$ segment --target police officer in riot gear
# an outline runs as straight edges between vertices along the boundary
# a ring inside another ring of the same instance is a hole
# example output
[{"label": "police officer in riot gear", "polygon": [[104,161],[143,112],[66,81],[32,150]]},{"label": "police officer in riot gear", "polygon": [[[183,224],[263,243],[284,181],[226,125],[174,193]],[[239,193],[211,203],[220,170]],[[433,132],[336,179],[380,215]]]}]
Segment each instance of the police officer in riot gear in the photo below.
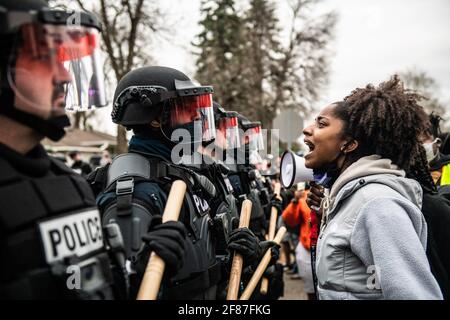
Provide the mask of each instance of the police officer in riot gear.
[{"label": "police officer in riot gear", "polygon": [[267,208],[270,203],[269,195],[267,189],[261,188],[261,176],[259,172],[252,163],[257,159],[261,159],[258,151],[262,146],[262,139],[260,133],[260,122],[251,122],[246,118],[239,114],[238,118],[238,122],[240,130],[241,147],[235,149],[233,153],[236,161],[233,163],[227,162],[230,169],[229,178],[240,203],[247,198],[251,200],[253,204],[250,224],[250,228],[257,236],[260,240],[264,240],[268,227],[269,214]]},{"label": "police officer in riot gear", "polygon": [[213,183],[217,191],[215,196],[208,199],[212,212],[212,216],[214,229],[216,255],[228,258],[228,235],[239,222],[239,213],[236,199],[233,194],[233,190],[227,176],[229,170],[218,155],[224,152],[228,145],[233,145],[239,142],[237,128],[234,136],[230,133],[232,129],[227,128],[227,122],[233,121],[238,114],[234,112],[226,112],[217,102],[213,102],[214,120],[216,127],[216,133],[214,141],[206,141],[196,150],[200,154],[198,162],[190,163],[182,163],[204,175]]},{"label": "police officer in riot gear", "polygon": [[[189,155],[194,155],[203,142],[213,141],[216,132],[213,109],[212,87],[195,85],[186,75],[174,69],[162,67],[145,67],[131,71],[121,79],[116,90],[112,115],[113,121],[123,125],[134,132],[129,147],[129,153],[116,158],[110,166],[98,170],[89,178],[94,187],[100,185],[103,190],[96,199],[103,213],[104,223],[117,220],[124,234],[128,257],[138,278],[142,271],[142,265],[132,263],[152,250],[160,249],[160,254],[164,255],[164,250],[169,250],[171,246],[155,248],[151,239],[144,239],[145,245],[134,242],[135,235],[143,230],[162,214],[170,185],[174,180],[181,179],[187,183],[187,192],[179,219],[187,231],[184,260],[180,270],[166,271],[159,297],[163,299],[215,299],[219,282],[223,279],[224,261],[217,259],[214,224],[215,214],[220,212],[211,210],[210,201],[220,196],[221,186],[214,184],[212,175],[205,176],[201,167],[192,166],[186,160]],[[241,253],[246,257],[254,257],[260,248],[255,236],[245,238],[256,241],[245,241],[244,236],[236,235],[229,247]],[[127,192],[134,196],[125,198]],[[133,221],[139,221],[139,225],[133,225]]]},{"label": "police officer in riot gear", "polygon": [[[244,278],[255,269],[266,250],[275,246],[274,241],[260,241],[249,228],[237,229],[239,213],[237,200],[234,195],[234,190],[228,178],[229,169],[226,163],[226,153],[230,150],[240,147],[240,140],[238,124],[238,113],[231,111],[227,111],[216,102],[213,102],[214,117],[216,128],[216,135],[214,141],[203,143],[197,150],[202,156],[193,159],[201,159],[201,161],[192,163],[184,163],[207,177],[215,186],[217,191],[216,196],[207,199],[212,211],[213,227],[213,234],[215,242],[216,256],[222,263],[224,267],[223,277],[218,286],[218,299],[225,299],[229,275],[230,251],[238,250],[245,258]],[[278,255],[277,251],[273,247],[272,255]]]},{"label": "police officer in riot gear", "polygon": [[63,137],[65,127],[70,124],[64,109],[100,107],[105,103],[98,58],[100,25],[95,17],[88,13],[76,13],[50,9],[43,0],[0,0],[0,7],[0,262],[0,298],[6,299],[113,299],[110,259],[104,245],[105,235],[102,231],[99,213],[95,206],[95,200],[87,182],[59,161],[48,156],[40,142],[45,136],[56,141]]},{"label": "police officer in riot gear", "polygon": [[[250,199],[253,203],[250,224],[249,228],[260,240],[264,240],[269,227],[269,223],[270,213],[272,206],[276,207],[280,216],[282,204],[273,194],[273,189],[266,187],[262,176],[255,166],[261,159],[258,151],[264,149],[260,122],[252,122],[243,116],[239,114],[238,119],[241,146],[232,152],[235,162],[227,161],[230,171],[228,176],[235,193],[239,199],[241,204],[244,199]],[[281,265],[276,263],[279,252],[279,246],[272,249],[272,259],[269,267],[266,271],[266,275],[270,281],[269,291],[266,296],[260,295],[259,290],[255,290],[252,299],[278,299],[283,293],[283,278]],[[231,233],[230,238],[232,239],[234,235]]]},{"label": "police officer in riot gear", "polygon": [[[216,294],[215,288],[220,278],[220,266],[216,261],[210,230],[211,223],[210,208],[205,199],[214,195],[216,191],[214,186],[208,179],[184,167],[174,164],[172,160],[172,150],[179,140],[186,146],[206,140],[210,140],[215,134],[212,107],[212,87],[200,87],[193,84],[187,76],[177,70],[161,67],[145,67],[131,71],[120,80],[115,92],[112,116],[113,122],[123,125],[134,133],[129,145],[129,153],[116,157],[110,165],[96,170],[88,179],[98,194],[97,201],[102,212],[105,224],[115,220],[122,230],[128,259],[131,264],[131,272],[137,280],[132,281],[132,292],[136,294],[150,251],[154,251],[166,261],[166,269],[159,296],[160,299],[214,299]],[[167,228],[159,233],[151,232],[144,236],[144,244],[138,237],[156,222],[160,222],[169,190],[173,181],[179,179],[187,183],[187,192],[178,222],[160,224],[159,228]],[[171,236],[162,239],[168,232],[172,232]],[[157,244],[158,238],[163,243]]]}]

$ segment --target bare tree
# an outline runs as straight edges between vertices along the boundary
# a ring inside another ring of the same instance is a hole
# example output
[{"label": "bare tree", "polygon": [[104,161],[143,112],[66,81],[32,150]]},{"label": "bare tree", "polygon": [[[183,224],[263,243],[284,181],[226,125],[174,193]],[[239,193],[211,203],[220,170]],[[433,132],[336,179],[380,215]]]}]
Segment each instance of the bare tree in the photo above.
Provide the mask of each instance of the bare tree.
[{"label": "bare tree", "polygon": [[261,121],[266,128],[272,128],[274,119],[279,111],[293,109],[304,114],[311,110],[311,105],[320,98],[320,94],[327,83],[329,70],[329,44],[333,37],[333,33],[337,18],[336,14],[332,12],[319,16],[313,15],[313,7],[321,0],[287,0],[290,9],[287,15],[283,15],[284,23],[287,22],[287,39],[282,39],[280,24],[277,17],[275,1],[267,0],[251,0],[249,10],[246,16],[247,51],[243,80],[248,82],[247,87],[251,88],[246,100],[249,104],[245,109],[248,116]]},{"label": "bare tree", "polygon": [[445,108],[441,102],[439,96],[439,86],[435,79],[428,74],[424,71],[416,69],[411,69],[400,73],[400,78],[404,81],[405,87],[425,97],[426,100],[423,100],[421,104],[429,114],[432,112],[441,116],[441,117],[445,117],[446,112]]},{"label": "bare tree", "polygon": [[300,112],[307,113],[312,103],[318,100],[321,92],[328,79],[329,52],[328,48],[337,19],[333,12],[320,16],[313,16],[313,7],[319,0],[287,0],[290,8],[289,15],[283,15],[283,24],[287,23],[287,39],[283,38],[281,25],[277,11],[279,4],[272,0],[248,0],[248,6],[243,10],[236,10],[234,0],[203,0],[202,6],[205,17],[201,22],[203,29],[199,36],[200,40],[200,52],[197,64],[197,77],[205,82],[209,79],[216,88],[215,98],[224,103],[224,108],[237,110],[252,120],[260,120],[265,128],[272,128],[272,123],[278,112],[287,109],[294,109]]},{"label": "bare tree", "polygon": [[92,129],[92,128],[89,123],[89,121],[95,114],[95,110],[90,110],[92,111],[87,111],[77,112],[73,113],[71,117],[72,119],[71,123],[73,128],[85,130],[87,131]]},{"label": "bare tree", "polygon": [[201,5],[201,11],[203,18],[200,22],[202,29],[201,33],[197,35],[193,43],[196,49],[197,59],[196,63],[197,67],[196,78],[201,84],[212,84],[214,87],[214,99],[231,111],[237,109],[245,102],[242,95],[243,88],[241,78],[242,63],[241,55],[243,22],[236,7],[235,0],[202,0]]},{"label": "bare tree", "polygon": [[304,114],[308,113],[311,109],[311,105],[320,98],[321,91],[328,82],[329,53],[328,46],[333,37],[333,33],[337,20],[337,16],[333,11],[318,17],[311,18],[311,8],[318,0],[289,0],[288,2],[290,9],[291,18],[288,44],[283,48],[281,57],[274,72],[275,82],[275,91],[272,110],[294,109]]},{"label": "bare tree", "polygon": [[[104,50],[107,54],[107,67],[105,73],[107,78],[113,76],[115,81],[109,81],[113,86],[128,72],[138,66],[142,66],[148,64],[153,61],[151,54],[151,46],[156,40],[157,35],[168,31],[162,27],[165,16],[159,8],[156,0],[131,0],[127,1],[123,0],[97,0],[93,1],[83,0],[76,0],[76,4],[83,10],[95,13],[100,19],[103,27],[102,36],[103,41],[102,45]],[[126,132],[125,128],[119,125],[117,133],[117,153],[122,153],[127,151],[127,145]],[[52,4],[62,5],[67,4],[67,1],[53,1]]]}]

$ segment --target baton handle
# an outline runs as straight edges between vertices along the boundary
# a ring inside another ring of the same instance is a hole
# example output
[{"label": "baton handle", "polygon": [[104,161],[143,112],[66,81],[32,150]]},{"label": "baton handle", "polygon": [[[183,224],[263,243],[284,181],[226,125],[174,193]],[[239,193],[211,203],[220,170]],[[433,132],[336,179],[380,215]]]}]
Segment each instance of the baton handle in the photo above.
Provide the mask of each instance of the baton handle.
[{"label": "baton handle", "polygon": [[[272,207],[271,211],[270,222],[269,227],[268,240],[273,240],[275,236],[275,233],[277,221],[277,209],[273,207]],[[266,295],[268,291],[268,287],[269,283],[268,279],[264,276],[261,283],[260,292],[262,295]],[[276,183],[274,189],[274,193],[277,198],[280,199],[281,185],[280,183]]]},{"label": "baton handle", "polygon": [[[137,300],[156,300],[165,269],[165,262],[156,254],[153,251],[150,256],[137,297]],[[162,218],[162,222],[173,221],[177,221],[180,213],[186,191],[186,183],[180,179],[173,182],[170,190]]]},{"label": "baton handle", "polygon": [[[238,296],[239,288],[243,264],[243,259],[241,255],[237,253],[235,253],[233,258],[229,282],[227,295],[226,300],[237,300]],[[251,215],[252,203],[250,200],[244,200],[242,207],[241,212],[239,223],[239,228],[249,227],[249,224]]]},{"label": "baton handle", "polygon": [[[270,250],[268,250],[261,261],[249,282],[242,295],[241,296],[240,300],[248,300],[252,294],[258,283],[265,271],[269,263],[271,258],[271,254]],[[273,241],[279,244],[286,232],[286,227],[281,227],[278,231]]]}]

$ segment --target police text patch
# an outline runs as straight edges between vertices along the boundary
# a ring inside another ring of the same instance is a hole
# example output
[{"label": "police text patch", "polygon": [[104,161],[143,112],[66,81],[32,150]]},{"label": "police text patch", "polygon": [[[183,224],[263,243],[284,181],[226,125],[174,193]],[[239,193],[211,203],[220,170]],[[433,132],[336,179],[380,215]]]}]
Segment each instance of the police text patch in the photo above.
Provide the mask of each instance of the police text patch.
[{"label": "police text patch", "polygon": [[96,208],[91,210],[77,213],[39,223],[39,228],[41,235],[47,262],[50,263],[75,255],[80,257],[103,247],[103,237],[99,212]]},{"label": "police text patch", "polygon": [[207,201],[201,198],[194,194],[193,196],[194,202],[199,213],[202,215],[206,213],[210,210],[210,207]]}]

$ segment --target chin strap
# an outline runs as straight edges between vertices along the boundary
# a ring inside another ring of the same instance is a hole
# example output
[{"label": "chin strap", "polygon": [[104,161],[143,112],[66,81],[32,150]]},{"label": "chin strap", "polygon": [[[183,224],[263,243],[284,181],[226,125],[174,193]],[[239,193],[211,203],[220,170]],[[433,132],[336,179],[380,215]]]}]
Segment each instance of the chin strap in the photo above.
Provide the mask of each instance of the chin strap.
[{"label": "chin strap", "polygon": [[5,89],[1,91],[0,102],[0,114],[31,128],[43,135],[54,141],[59,141],[65,134],[64,128],[70,126],[70,119],[65,115],[44,119],[29,113],[19,110],[13,106],[14,96],[11,89]]},{"label": "chin strap", "polygon": [[20,110],[14,107],[14,91],[8,86],[3,85],[0,92],[0,114],[1,114],[26,126],[31,128],[55,142],[60,140],[65,134],[64,128],[70,126],[70,120],[67,115],[65,115],[44,119],[29,113]]},{"label": "chin strap", "polygon": [[53,141],[58,141],[64,137],[65,133],[65,129],[63,128],[70,126],[70,120],[67,115],[58,116],[47,119],[41,118],[32,114],[21,111],[14,107],[6,107],[2,106],[0,109],[0,114],[12,119],[33,129],[39,133],[47,137]]}]

